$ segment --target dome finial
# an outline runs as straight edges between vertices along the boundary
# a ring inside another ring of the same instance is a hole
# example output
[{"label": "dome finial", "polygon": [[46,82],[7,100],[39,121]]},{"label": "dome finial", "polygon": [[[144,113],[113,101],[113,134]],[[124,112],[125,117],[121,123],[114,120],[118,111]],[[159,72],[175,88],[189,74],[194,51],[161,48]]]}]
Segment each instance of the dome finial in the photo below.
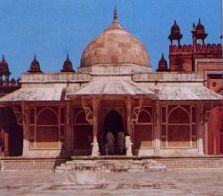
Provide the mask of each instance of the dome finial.
[{"label": "dome finial", "polygon": [[117,9],[117,5],[115,5],[114,12],[114,22],[116,22],[118,18]]}]

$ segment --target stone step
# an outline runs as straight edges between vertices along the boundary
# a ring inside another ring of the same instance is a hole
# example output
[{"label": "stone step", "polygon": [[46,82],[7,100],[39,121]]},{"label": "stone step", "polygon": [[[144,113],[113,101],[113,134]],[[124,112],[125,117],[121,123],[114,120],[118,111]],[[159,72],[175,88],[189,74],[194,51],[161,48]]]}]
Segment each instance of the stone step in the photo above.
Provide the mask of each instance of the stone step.
[{"label": "stone step", "polygon": [[68,161],[56,167],[55,171],[61,172],[62,170],[65,171],[74,171],[81,170],[79,171],[88,170],[96,171],[116,172],[132,172],[153,171],[158,171],[156,172],[162,171],[166,171],[166,166],[154,160],[143,161],[133,160],[102,160],[104,161],[98,160],[75,160],[71,161]]}]

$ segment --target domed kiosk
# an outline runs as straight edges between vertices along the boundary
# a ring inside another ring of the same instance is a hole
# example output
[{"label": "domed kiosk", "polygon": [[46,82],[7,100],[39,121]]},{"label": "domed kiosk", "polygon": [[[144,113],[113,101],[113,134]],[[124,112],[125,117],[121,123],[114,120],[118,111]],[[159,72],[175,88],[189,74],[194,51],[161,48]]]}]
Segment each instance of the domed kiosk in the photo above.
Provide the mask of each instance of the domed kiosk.
[{"label": "domed kiosk", "polygon": [[[170,69],[168,69],[168,63],[163,54],[159,62],[159,68],[157,73],[152,72],[149,55],[142,42],[132,35],[117,22],[117,10],[115,9],[112,24],[86,46],[81,57],[79,70],[74,71],[70,57],[68,56],[59,72],[51,73],[43,72],[35,56],[32,62],[29,71],[21,75],[21,88],[12,93],[0,98],[0,114],[11,126],[12,119],[11,114],[5,115],[3,108],[9,108],[14,114],[17,124],[22,128],[21,140],[21,155],[27,158],[47,158],[51,161],[55,158],[86,156],[97,157],[101,155],[125,155],[130,157],[135,156],[179,157],[188,156],[202,156],[207,153],[209,142],[204,133],[206,127],[205,120],[212,106],[222,103],[222,96],[204,86],[207,76],[200,72],[199,63],[204,63],[201,68],[211,67],[222,60],[220,58],[209,64],[212,52],[208,53],[208,58],[196,48],[198,52],[190,50],[190,46],[180,45],[181,34],[180,28],[175,21],[171,29],[169,38],[171,42],[170,46],[169,61]],[[192,72],[173,71],[172,65],[179,56]],[[198,23],[196,39],[205,38],[206,33],[202,26]],[[192,71],[193,66],[198,67],[197,71]],[[178,40],[178,46],[172,43]],[[3,66],[6,64],[3,58]],[[222,150],[216,145],[216,149]],[[219,143],[223,144],[223,139]],[[214,141],[214,138],[209,141]]]},{"label": "domed kiosk", "polygon": [[125,65],[138,67],[142,67],[148,71],[151,71],[151,66],[149,56],[147,51],[142,42],[138,39],[132,35],[124,28],[118,23],[117,15],[117,11],[115,8],[114,15],[114,19],[111,25],[105,30],[99,36],[94,39],[87,45],[82,54],[81,59],[80,68],[84,68],[94,66],[120,66]]}]

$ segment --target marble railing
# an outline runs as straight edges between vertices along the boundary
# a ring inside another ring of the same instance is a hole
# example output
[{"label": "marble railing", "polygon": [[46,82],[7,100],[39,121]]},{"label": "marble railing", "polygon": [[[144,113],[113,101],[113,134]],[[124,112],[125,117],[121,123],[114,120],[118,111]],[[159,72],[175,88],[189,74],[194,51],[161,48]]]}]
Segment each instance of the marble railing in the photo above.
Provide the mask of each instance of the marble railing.
[{"label": "marble railing", "polygon": [[136,74],[132,75],[132,80],[137,82],[150,81],[163,81],[167,82],[170,81],[189,82],[195,81],[199,82],[204,81],[203,76],[204,75],[200,72],[192,73],[186,73],[170,72],[164,73],[158,72],[160,73],[144,73]]},{"label": "marble railing", "polygon": [[49,82],[61,83],[68,82],[87,82],[91,80],[92,79],[91,75],[90,75],[86,73],[37,73],[33,74],[29,73],[24,73],[26,74],[22,74],[21,79],[21,83],[35,83],[42,82],[40,83]]}]

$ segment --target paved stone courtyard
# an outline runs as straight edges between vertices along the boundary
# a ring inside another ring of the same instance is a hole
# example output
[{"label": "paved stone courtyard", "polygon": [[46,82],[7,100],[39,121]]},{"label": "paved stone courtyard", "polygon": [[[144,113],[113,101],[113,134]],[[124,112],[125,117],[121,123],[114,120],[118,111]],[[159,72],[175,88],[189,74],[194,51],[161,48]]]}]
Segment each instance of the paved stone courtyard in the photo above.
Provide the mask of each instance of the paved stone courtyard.
[{"label": "paved stone courtyard", "polygon": [[12,171],[8,172],[4,171],[0,172],[0,195],[68,195],[77,195],[82,196],[89,195],[93,196],[98,195],[106,196],[113,195],[129,195],[127,196],[135,195],[139,196],[144,195],[200,195],[209,195],[213,196],[218,195],[223,195],[223,169],[185,169],[183,170],[169,170],[165,172],[152,172],[108,173],[103,173],[103,182],[99,184],[89,184],[81,185],[75,184],[72,179],[72,175],[62,173],[29,171]]}]

